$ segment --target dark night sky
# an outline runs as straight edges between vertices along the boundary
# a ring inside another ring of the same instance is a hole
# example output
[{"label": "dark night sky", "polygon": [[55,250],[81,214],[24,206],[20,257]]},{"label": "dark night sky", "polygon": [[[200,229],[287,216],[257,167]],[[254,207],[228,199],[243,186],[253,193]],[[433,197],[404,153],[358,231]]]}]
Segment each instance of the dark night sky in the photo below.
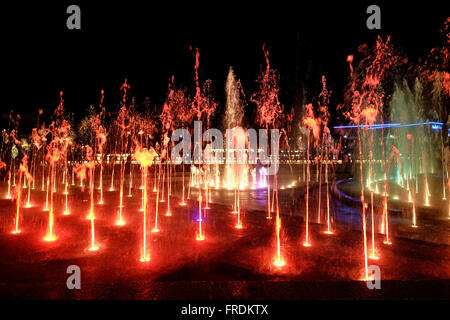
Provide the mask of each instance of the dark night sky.
[{"label": "dark night sky", "polygon": [[[377,35],[392,35],[394,44],[402,48],[413,61],[427,54],[431,48],[438,44],[440,27],[448,13],[444,10],[442,2],[384,1],[336,1],[332,2],[278,1],[267,3],[256,1],[165,2],[161,4],[154,1],[124,1],[118,4],[107,1],[72,1],[48,1],[20,2],[2,8],[0,21],[2,50],[1,67],[1,127],[7,126],[7,118],[11,108],[22,114],[23,124],[30,123],[39,108],[44,108],[48,117],[58,103],[58,91],[64,90],[66,109],[80,117],[89,105],[98,103],[100,89],[105,89],[107,107],[119,103],[119,87],[127,76],[139,104],[147,96],[155,103],[160,103],[165,97],[169,76],[175,75],[176,83],[193,87],[193,54],[188,50],[190,46],[198,46],[200,51],[200,78],[213,80],[217,98],[222,103],[225,80],[229,67],[233,66],[248,96],[255,90],[255,80],[264,61],[261,47],[265,41],[270,48],[272,65],[277,69],[281,77],[281,101],[289,107],[293,102],[297,77],[312,97],[317,96],[321,75],[325,74],[333,94],[332,105],[339,102],[348,72],[345,60],[348,54],[356,53],[357,46],[365,42],[372,45]],[[82,31],[70,31],[66,29],[66,7],[71,4],[78,4],[81,8]],[[382,12],[382,31],[366,29],[366,7],[371,4],[379,4]]]}]

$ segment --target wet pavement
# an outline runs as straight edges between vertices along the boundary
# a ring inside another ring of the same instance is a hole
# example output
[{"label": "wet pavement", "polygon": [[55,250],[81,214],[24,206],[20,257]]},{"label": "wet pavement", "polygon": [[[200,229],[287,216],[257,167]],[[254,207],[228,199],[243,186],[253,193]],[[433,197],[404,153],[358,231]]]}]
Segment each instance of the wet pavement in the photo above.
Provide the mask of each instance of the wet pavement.
[{"label": "wet pavement", "polygon": [[[384,234],[376,233],[376,247],[381,258],[368,263],[379,265],[381,272],[381,290],[369,290],[363,280],[364,273],[363,237],[359,227],[360,213],[357,208],[333,196],[330,200],[330,211],[333,235],[326,234],[326,189],[322,188],[321,216],[317,215],[317,188],[311,190],[310,207],[310,233],[311,247],[303,247],[305,233],[304,204],[301,200],[296,207],[295,198],[302,198],[305,188],[300,180],[295,188],[280,190],[280,209],[281,215],[280,251],[287,264],[281,270],[273,265],[276,252],[275,219],[266,219],[265,190],[242,192],[242,209],[243,229],[234,228],[237,217],[231,211],[234,193],[222,190],[213,191],[211,209],[206,211],[203,223],[206,241],[195,241],[198,224],[197,202],[190,200],[187,207],[178,206],[179,197],[171,197],[172,217],[164,216],[168,202],[160,203],[159,233],[149,233],[148,240],[152,260],[146,264],[139,261],[142,238],[142,214],[139,210],[141,201],[138,189],[132,198],[125,197],[125,225],[121,227],[114,225],[117,214],[118,192],[105,192],[105,205],[96,207],[96,240],[101,248],[93,253],[87,250],[90,244],[90,222],[85,219],[89,204],[87,191],[82,192],[78,187],[71,188],[71,216],[62,216],[63,195],[59,194],[55,197],[55,232],[58,238],[55,242],[42,241],[47,225],[47,213],[42,211],[42,206],[24,209],[22,232],[19,236],[11,234],[15,202],[1,199],[0,272],[0,298],[7,299],[280,299],[368,298],[372,299],[448,298],[450,278],[450,246],[439,241],[428,241],[430,237],[421,235],[430,231],[426,224],[409,232],[402,217],[393,217],[391,223],[392,246],[383,244]],[[66,284],[67,277],[66,268],[71,265],[78,265],[81,269],[81,290],[68,290]],[[154,223],[154,194],[151,193],[148,227],[150,231]],[[36,191],[33,198],[36,203],[44,203],[45,193]],[[448,225],[437,230],[448,232]],[[196,197],[193,188],[190,199]],[[368,232],[369,245],[372,238]]]}]

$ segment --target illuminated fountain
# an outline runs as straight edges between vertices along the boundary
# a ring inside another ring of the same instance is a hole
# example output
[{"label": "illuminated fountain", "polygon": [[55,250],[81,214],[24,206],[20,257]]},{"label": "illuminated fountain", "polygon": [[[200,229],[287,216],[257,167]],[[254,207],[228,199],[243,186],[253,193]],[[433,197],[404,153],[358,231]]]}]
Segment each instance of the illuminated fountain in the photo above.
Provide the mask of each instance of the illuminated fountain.
[{"label": "illuminated fountain", "polygon": [[[11,170],[9,170],[8,173],[8,191],[6,197],[6,199],[12,199],[11,192]],[[4,164],[3,161],[2,164]],[[6,167],[6,164],[5,165]]]},{"label": "illuminated fountain", "polygon": [[[260,126],[269,132],[269,128],[272,129],[283,111],[283,107],[278,98],[279,89],[278,82],[278,76],[275,70],[271,68],[269,58],[269,51],[265,49],[265,43],[262,48],[265,56],[266,67],[258,77],[257,82],[259,86],[259,90],[251,96],[251,101],[257,105],[257,121]],[[267,219],[272,219],[271,211],[270,190],[269,176],[267,176]],[[274,161],[279,161],[276,159],[267,159]]]},{"label": "illuminated fountain", "polygon": [[115,191],[114,185],[114,181],[115,165],[115,158],[113,154],[109,159],[112,164],[111,178],[111,182],[109,190],[111,192]]},{"label": "illuminated fountain", "polygon": [[[233,68],[230,67],[227,78],[225,88],[226,98],[225,115],[223,120],[225,129],[240,128],[237,134],[240,135],[244,132],[241,127],[244,114],[243,110],[245,105],[243,100],[245,96],[241,85],[240,81],[236,79]],[[228,157],[229,155],[231,161],[224,166],[224,172],[222,172],[223,180],[223,187],[229,190],[235,190],[235,194],[237,189],[244,190],[248,185],[248,164],[237,164],[233,163],[232,156],[239,151],[233,149],[229,151]],[[242,147],[242,145],[235,145],[234,141],[228,145],[235,147]]]},{"label": "illuminated fountain", "polygon": [[[289,126],[293,113],[285,112],[279,98],[279,77],[269,62],[269,53],[263,45],[265,65],[257,80],[258,91],[248,100],[256,104],[257,124],[268,131],[268,138],[277,138],[277,145],[265,150],[257,149],[259,164],[252,156],[249,136],[244,123],[245,96],[240,82],[230,67],[225,88],[226,100],[224,121],[225,129],[232,129],[231,134],[226,136],[228,162],[224,164],[212,156],[212,138],[201,129],[205,122],[207,129],[221,117],[213,117],[217,107],[211,92],[211,82],[199,83],[199,52],[195,49],[195,97],[186,89],[175,88],[173,76],[169,81],[169,89],[165,101],[152,110],[147,107],[142,114],[130,101],[130,87],[126,80],[121,88],[122,98],[115,110],[105,116],[103,89],[101,93],[100,112],[88,117],[89,135],[78,135],[64,118],[62,92],[59,106],[52,117],[48,133],[33,129],[31,138],[35,144],[32,154],[31,168],[42,184],[42,194],[32,191],[35,182],[28,170],[27,156],[23,157],[18,172],[14,172],[14,160],[9,165],[11,144],[5,149],[7,157],[0,164],[0,169],[9,166],[9,172],[4,173],[4,188],[8,179],[8,197],[16,197],[14,233],[18,234],[24,225],[21,211],[25,196],[24,187],[28,188],[27,205],[44,203],[49,217],[45,241],[56,241],[54,213],[62,211],[64,215],[77,213],[81,202],[75,200],[87,197],[83,186],[89,187],[89,206],[87,218],[90,228],[88,251],[98,251],[96,217],[115,209],[106,219],[114,219],[117,225],[124,225],[126,213],[128,226],[120,229],[111,226],[99,229],[104,238],[111,232],[119,238],[138,232],[139,262],[150,262],[154,250],[169,250],[173,248],[164,241],[174,233],[188,232],[188,237],[197,244],[193,253],[209,255],[219,241],[232,241],[269,234],[273,242],[263,243],[261,249],[270,251],[263,264],[274,274],[289,264],[283,273],[298,272],[295,254],[303,251],[305,259],[319,252],[324,242],[340,244],[331,234],[341,235],[350,228],[352,235],[357,228],[357,273],[364,263],[364,280],[368,280],[369,259],[380,259],[382,253],[389,257],[393,249],[382,245],[377,246],[378,233],[388,246],[393,242],[392,228],[407,220],[407,228],[393,228],[400,233],[406,229],[415,236],[425,228],[410,230],[409,224],[417,228],[416,209],[431,212],[444,209],[450,219],[450,203],[446,187],[450,187],[450,180],[436,155],[436,137],[432,127],[417,129],[403,128],[393,129],[385,122],[383,76],[390,63],[385,61],[385,44],[379,40],[374,55],[367,58],[356,75],[353,69],[353,55],[347,58],[351,72],[350,91],[344,104],[351,110],[343,113],[357,128],[357,136],[352,137],[353,156],[348,171],[336,169],[341,150],[342,137],[337,144],[328,126],[331,121],[328,113],[330,92],[327,88],[326,79],[322,76],[322,90],[316,102],[305,105],[303,117],[296,113],[301,137],[291,136]],[[189,142],[188,153],[201,156],[187,167],[173,157],[176,128],[182,128],[203,138]],[[404,116],[399,104],[418,103],[404,88],[395,87],[391,115],[394,120]],[[356,185],[355,198],[338,199],[336,176],[341,175]],[[79,232],[72,217],[62,218],[58,235],[65,238]],[[305,225],[301,224],[301,245],[311,247],[313,241],[317,249],[303,249],[288,242],[298,231],[298,219],[304,215]],[[104,180],[111,181],[111,192],[116,186],[118,193],[109,195],[117,200],[113,203],[103,194]],[[224,193],[228,206],[221,212],[227,212],[232,207],[234,215],[219,216],[221,207],[217,204]],[[441,172],[448,181],[444,184],[442,198],[436,194]],[[334,210],[345,201],[357,209],[339,212]],[[299,140],[304,151],[290,150],[289,142]],[[73,186],[75,173],[82,189],[69,187],[71,165]],[[154,236],[155,249],[149,240],[148,226],[153,233],[164,231],[160,236]],[[24,143],[14,143],[22,154],[27,154]],[[297,185],[301,178],[302,171],[306,197]],[[263,213],[245,207],[249,202],[251,206],[263,206]],[[273,173],[272,168],[281,164],[287,170]],[[17,173],[18,181],[15,192],[10,191]],[[387,205],[406,207],[407,211],[394,210]],[[422,133],[426,136],[426,147],[419,141]],[[350,224],[342,215],[352,213]],[[313,231],[321,232],[312,242]],[[291,151],[300,153],[291,160]],[[123,199],[126,185],[129,198]],[[392,219],[393,214],[402,215],[400,219]],[[371,222],[371,230],[367,231],[368,218]],[[385,150],[392,150],[386,160]],[[371,244],[367,238],[367,232],[371,233]],[[185,182],[189,184],[186,198]],[[312,183],[315,174],[318,184]],[[96,164],[100,171],[95,175]],[[51,137],[45,149],[47,137]],[[280,143],[283,150],[278,154]],[[95,208],[95,204],[106,206]]]},{"label": "illuminated fountain", "polygon": [[[125,155],[128,149],[128,137],[130,133],[129,130],[132,120],[129,115],[126,107],[127,101],[127,90],[131,87],[127,82],[126,78],[125,81],[122,85],[121,89],[123,93],[122,106],[119,112],[119,116],[116,124],[118,125],[121,130],[120,133],[120,148],[121,152],[120,159],[120,177],[119,198],[118,217],[116,223],[117,226],[121,226],[125,225],[125,221],[123,217],[123,211],[124,207],[123,198],[124,191],[125,169],[126,156]],[[114,163],[113,166],[114,169]]]},{"label": "illuminated fountain", "polygon": [[88,250],[91,251],[96,251],[100,248],[96,245],[95,238],[95,223],[94,198],[94,181],[95,163],[94,158],[93,151],[91,147],[87,145],[86,148],[86,162],[77,165],[75,168],[76,175],[81,179],[86,180],[87,172],[89,170],[89,190],[90,204],[87,219],[90,220],[91,240],[91,245]]},{"label": "illuminated fountain", "polygon": [[329,184],[329,173],[328,169],[329,157],[329,145],[331,144],[330,137],[330,132],[327,126],[325,124],[324,132],[326,136],[326,146],[325,167],[326,187],[326,191],[327,197],[326,195],[327,207],[327,230],[323,232],[326,234],[333,234],[333,231],[331,230],[330,211],[330,205]]},{"label": "illuminated fountain", "polygon": [[[65,207],[63,213],[63,215],[70,215],[70,211],[68,205],[68,193],[69,195],[68,186],[68,179],[65,179],[64,188],[65,203]],[[67,167],[66,165],[65,171],[67,174]]]},{"label": "illuminated fountain", "polygon": [[25,155],[22,160],[22,162],[19,167],[19,180],[17,185],[16,186],[17,193],[16,206],[16,213],[15,224],[14,222],[15,227],[13,231],[11,232],[14,234],[18,234],[22,231],[19,229],[20,211],[21,198],[22,184],[22,178],[23,176],[25,181],[31,182],[33,178],[29,172],[28,169],[28,157]]},{"label": "illuminated fountain", "polygon": [[[152,230],[153,233],[156,233],[160,231],[159,227],[158,226],[159,203],[159,198],[161,182],[161,173],[162,165],[163,161],[167,158],[166,148],[162,148],[161,154],[159,158],[159,167],[158,171],[159,171],[158,177],[157,188],[157,192],[155,202],[155,207],[156,205],[155,212],[155,218],[154,227]],[[166,134],[163,139],[167,138]]]},{"label": "illuminated fountain", "polygon": [[100,165],[99,183],[100,199],[98,203],[100,205],[104,204],[103,195],[103,157],[104,159],[103,149],[106,142],[106,138],[107,134],[105,128],[101,125],[102,119],[102,115],[103,117],[105,111],[103,106],[104,96],[104,90],[101,90],[100,114],[96,116],[93,126],[93,129],[95,133],[97,151],[99,155],[98,161]]},{"label": "illuminated fountain", "polygon": [[70,126],[68,122],[64,118],[64,104],[63,93],[61,90],[60,95],[60,102],[55,111],[56,121],[53,123],[51,132],[53,139],[47,147],[47,160],[49,163],[49,175],[47,181],[47,192],[46,209],[48,205],[48,193],[50,193],[50,201],[49,199],[50,206],[48,209],[49,214],[48,217],[48,224],[47,233],[43,240],[49,242],[55,241],[56,237],[54,233],[54,198],[55,188],[49,185],[55,186],[56,174],[56,166],[59,161],[63,159],[64,155],[61,150],[62,146],[60,145],[67,142]]},{"label": "illuminated fountain", "polygon": [[306,192],[306,207],[305,220],[306,218],[305,225],[305,240],[303,244],[306,248],[307,247],[311,246],[309,235],[309,195],[310,171],[310,131],[314,132],[312,133],[315,140],[314,145],[316,145],[320,139],[320,119],[314,117],[314,113],[312,103],[305,106],[306,113],[303,119],[303,124],[308,128],[307,133],[307,175],[306,179],[307,183]]},{"label": "illuminated fountain", "polygon": [[69,148],[72,143],[72,142],[69,136],[70,126],[67,122],[63,121],[64,131],[63,132],[64,138],[62,142],[62,155],[64,162],[64,168],[63,175],[64,177],[63,182],[64,186],[64,190],[63,194],[65,195],[65,208],[63,214],[64,215],[70,215],[70,211],[68,205],[68,196],[69,192],[68,187],[68,179],[66,178],[68,174],[68,152]]},{"label": "illuminated fountain", "polygon": [[55,164],[60,160],[61,156],[60,150],[56,147],[58,141],[52,140],[47,148],[47,157],[49,164],[50,162],[49,171],[49,176],[47,180],[47,193],[50,188],[51,189],[50,194],[50,205],[48,211],[49,212],[48,219],[48,227],[46,236],[44,238],[45,241],[51,242],[56,240],[56,237],[54,233],[54,216],[53,197],[54,191],[53,193],[53,188],[48,187],[55,177],[54,170],[55,172]]},{"label": "illuminated fountain", "polygon": [[276,227],[276,239],[277,247],[276,256],[274,260],[274,265],[279,268],[280,268],[286,265],[286,263],[284,259],[281,254],[280,232],[281,228],[281,222],[279,213],[279,209],[277,206],[275,229]]},{"label": "illuminated fountain", "polygon": [[[361,118],[361,98],[359,92],[355,90],[355,81],[353,78],[352,83],[352,108],[351,113],[349,116],[357,125],[358,146],[359,156],[360,181],[361,191],[361,198],[363,234],[364,256],[364,280],[369,279],[368,274],[368,263],[367,244],[366,221],[366,204],[364,200],[364,186],[362,154],[361,133],[360,126],[359,126]],[[347,57],[347,62],[349,63],[350,71],[350,78],[354,77],[353,76],[353,56],[351,55]]]},{"label": "illuminated fountain", "polygon": [[[374,199],[374,189],[372,183],[374,181],[373,170],[373,126],[376,121],[377,116],[379,111],[376,102],[376,96],[369,102],[370,104],[363,110],[362,110],[360,115],[364,120],[366,125],[368,126],[367,129],[370,133],[369,138],[369,179],[371,183],[369,187],[370,191],[371,217],[372,243],[372,247],[370,255],[370,259],[375,260],[379,259],[376,248],[375,243],[375,234]],[[388,221],[387,216],[388,218],[387,209],[385,212],[386,219],[386,223]],[[385,194],[387,194],[387,189],[385,189]],[[362,162],[362,158],[360,161]],[[387,231],[387,224],[386,229]]]},{"label": "illuminated fountain", "polygon": [[140,262],[146,262],[150,261],[150,255],[149,251],[147,247],[147,213],[148,193],[147,189],[148,181],[148,167],[152,165],[154,159],[157,155],[154,149],[152,147],[149,152],[149,150],[145,149],[141,150],[139,146],[135,152],[134,157],[138,162],[141,166],[143,173],[143,196],[144,200],[143,213],[143,221],[142,225],[143,231],[143,240],[141,249],[141,253]]},{"label": "illuminated fountain", "polygon": [[325,76],[322,76],[322,90],[319,95],[318,104],[319,117],[321,120],[321,125],[323,125],[323,131],[322,138],[319,142],[320,150],[320,156],[318,160],[319,168],[318,202],[318,223],[322,222],[321,221],[321,205],[322,171],[322,167],[324,148],[326,151],[326,164],[325,162],[326,169],[325,176],[326,180],[327,204],[327,223],[328,229],[326,233],[331,233],[330,229],[329,218],[329,205],[328,182],[328,147],[330,132],[328,127],[328,123],[330,115],[328,111],[328,107],[331,93],[327,88]]}]

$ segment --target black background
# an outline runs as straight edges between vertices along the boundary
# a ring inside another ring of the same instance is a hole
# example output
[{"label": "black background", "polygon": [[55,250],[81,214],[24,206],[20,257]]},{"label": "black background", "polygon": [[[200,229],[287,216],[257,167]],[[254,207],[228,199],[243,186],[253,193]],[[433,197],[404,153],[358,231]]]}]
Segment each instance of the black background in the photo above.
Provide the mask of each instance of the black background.
[{"label": "black background", "polygon": [[[59,92],[63,89],[66,109],[80,119],[90,104],[99,104],[100,89],[105,89],[105,105],[114,109],[119,101],[119,88],[126,77],[132,88],[132,93],[140,105],[148,96],[153,104],[160,104],[165,98],[169,77],[174,74],[176,84],[193,89],[194,58],[190,46],[200,49],[200,79],[213,79],[217,99],[222,106],[224,86],[229,67],[233,66],[248,98],[255,89],[255,80],[264,61],[262,43],[267,44],[271,54],[271,63],[280,75],[281,99],[288,109],[316,97],[320,89],[320,77],[324,74],[333,93],[331,102],[333,106],[340,102],[348,74],[347,55],[355,53],[361,43],[374,44],[377,36],[392,35],[393,43],[404,51],[413,62],[425,55],[440,42],[439,30],[448,14],[443,2],[433,1],[335,1],[331,2],[317,1],[186,1],[182,2],[166,1],[72,1],[16,1],[1,6],[1,69],[0,126],[5,128],[11,108],[22,115],[22,125],[33,125],[40,107],[48,118],[58,104]],[[66,7],[75,3],[81,7],[81,30],[67,30],[66,25]],[[367,30],[366,25],[366,9],[372,3],[381,7],[381,30]],[[249,107],[247,120],[253,118]],[[307,95],[301,96],[304,88]]]}]

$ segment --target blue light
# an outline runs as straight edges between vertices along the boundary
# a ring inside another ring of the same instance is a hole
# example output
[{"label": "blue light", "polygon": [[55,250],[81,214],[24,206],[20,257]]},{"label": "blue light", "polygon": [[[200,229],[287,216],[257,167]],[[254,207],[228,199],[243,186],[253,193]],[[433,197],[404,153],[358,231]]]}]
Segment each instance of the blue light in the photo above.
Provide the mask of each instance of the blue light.
[{"label": "blue light", "polygon": [[401,126],[401,124],[399,123],[394,123],[392,124],[383,124],[365,125],[357,125],[339,126],[335,126],[334,129],[340,129],[355,128],[359,128],[357,127],[364,128],[374,129],[390,127]]},{"label": "blue light", "polygon": [[[378,129],[387,128],[406,127],[417,126],[426,125],[430,125],[432,130],[442,130],[443,128],[443,123],[439,122],[423,122],[421,123],[412,123],[408,124],[394,123],[390,124],[388,123],[384,124],[364,125],[359,125],[335,126],[334,129],[351,129],[361,127],[359,128]],[[450,134],[450,128],[449,130],[449,136]]]}]

